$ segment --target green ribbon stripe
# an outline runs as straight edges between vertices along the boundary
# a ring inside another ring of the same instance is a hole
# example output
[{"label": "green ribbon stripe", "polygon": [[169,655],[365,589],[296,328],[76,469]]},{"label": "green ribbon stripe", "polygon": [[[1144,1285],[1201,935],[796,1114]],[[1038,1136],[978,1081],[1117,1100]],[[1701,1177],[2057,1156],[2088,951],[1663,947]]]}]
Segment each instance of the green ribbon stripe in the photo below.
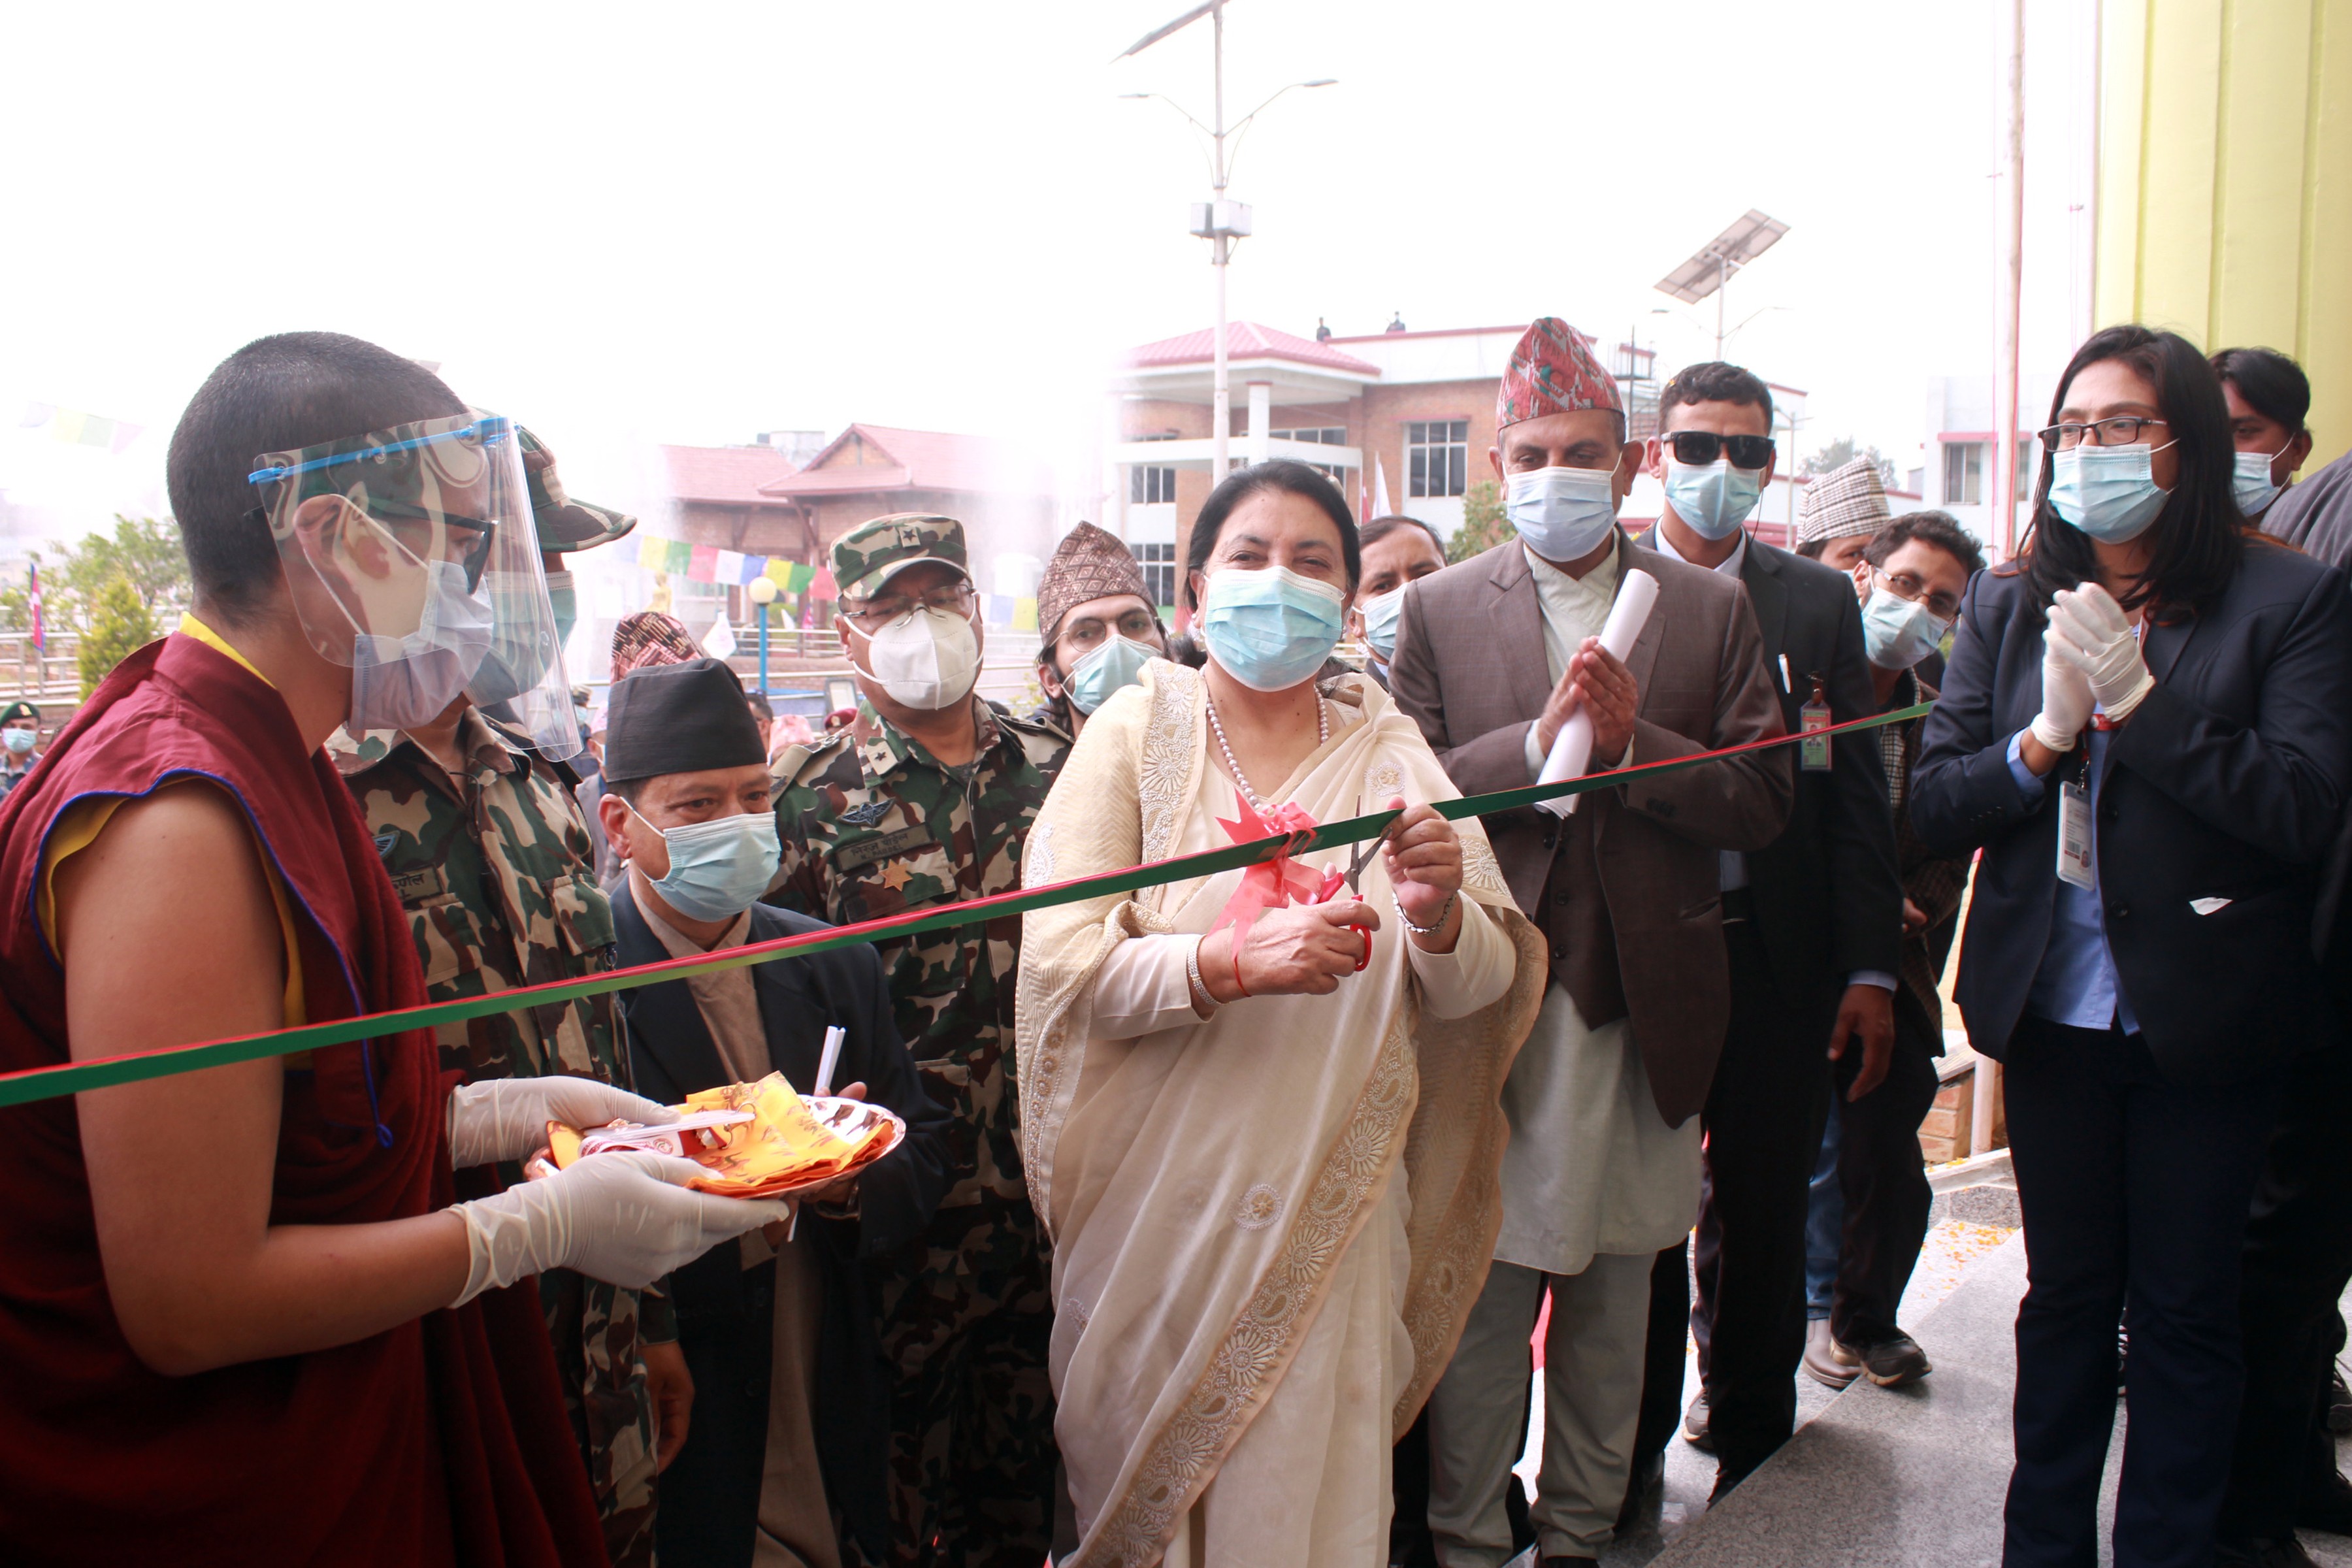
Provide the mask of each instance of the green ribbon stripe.
[{"label": "green ribbon stripe", "polygon": [[[79,1092],[452,1023],[839,948],[984,921],[1263,863],[1285,853],[1309,853],[1375,838],[1402,813],[1387,810],[1319,826],[1312,834],[1278,836],[1103,874],[703,955],[603,972],[584,977],[249,1036],[0,1074],[0,1109]],[[1800,742],[1803,735],[1785,735],[1719,751],[1634,766],[1567,781],[1434,803],[1440,815],[1450,820],[1490,815]],[[1813,732],[1832,736],[1923,717],[1933,704],[1923,703]]]}]

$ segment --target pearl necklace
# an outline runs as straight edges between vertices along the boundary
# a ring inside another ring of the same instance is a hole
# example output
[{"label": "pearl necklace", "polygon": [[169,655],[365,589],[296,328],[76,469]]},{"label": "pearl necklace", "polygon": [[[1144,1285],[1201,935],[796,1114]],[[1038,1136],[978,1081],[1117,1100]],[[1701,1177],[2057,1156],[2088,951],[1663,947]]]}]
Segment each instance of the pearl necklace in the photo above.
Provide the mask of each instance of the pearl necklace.
[{"label": "pearl necklace", "polygon": [[[1230,775],[1244,801],[1263,817],[1271,809],[1251,786],[1234,755],[1213,699],[1207,702],[1207,712],[1213,732],[1224,760]],[[1316,699],[1318,727],[1318,750],[1328,742],[1329,736],[1328,716],[1319,692]]]}]

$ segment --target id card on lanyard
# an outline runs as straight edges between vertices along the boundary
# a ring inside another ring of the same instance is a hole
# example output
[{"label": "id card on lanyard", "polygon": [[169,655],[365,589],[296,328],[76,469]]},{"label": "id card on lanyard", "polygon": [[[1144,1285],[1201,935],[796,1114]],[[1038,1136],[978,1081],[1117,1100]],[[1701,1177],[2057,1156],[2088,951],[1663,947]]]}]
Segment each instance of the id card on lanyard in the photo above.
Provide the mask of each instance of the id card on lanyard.
[{"label": "id card on lanyard", "polygon": [[1829,729],[1832,722],[1832,710],[1826,697],[1823,678],[1817,673],[1811,676],[1811,700],[1800,710],[1801,739],[1800,742],[1801,770],[1810,772],[1824,772],[1832,769],[1832,738],[1820,732]]},{"label": "id card on lanyard", "polygon": [[2062,881],[2087,891],[2095,887],[2093,826],[2088,784],[2089,747],[2080,743],[2069,758],[2074,776],[2061,784],[2056,874]]}]

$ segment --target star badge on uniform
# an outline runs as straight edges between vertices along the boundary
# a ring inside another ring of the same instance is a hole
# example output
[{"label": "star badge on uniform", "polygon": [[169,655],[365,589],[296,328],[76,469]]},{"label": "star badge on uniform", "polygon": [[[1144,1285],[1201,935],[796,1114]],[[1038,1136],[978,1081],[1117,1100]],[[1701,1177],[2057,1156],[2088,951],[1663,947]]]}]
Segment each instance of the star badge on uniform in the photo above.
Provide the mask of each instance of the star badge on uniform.
[{"label": "star badge on uniform", "polygon": [[894,861],[886,866],[878,874],[881,881],[894,891],[900,890],[910,879],[910,874],[904,865]]}]

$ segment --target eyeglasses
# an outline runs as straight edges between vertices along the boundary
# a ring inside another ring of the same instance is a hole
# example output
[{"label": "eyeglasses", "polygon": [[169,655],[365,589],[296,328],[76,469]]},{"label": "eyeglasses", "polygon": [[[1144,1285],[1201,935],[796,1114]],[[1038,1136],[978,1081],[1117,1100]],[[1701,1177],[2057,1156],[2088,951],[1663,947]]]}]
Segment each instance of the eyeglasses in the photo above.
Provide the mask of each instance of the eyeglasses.
[{"label": "eyeglasses", "polygon": [[1686,466],[1706,466],[1727,455],[1732,467],[1742,469],[1760,469],[1768,464],[1775,448],[1771,437],[1764,435],[1739,435],[1725,436],[1705,431],[1676,431],[1660,437],[1671,447],[1675,460]]},{"label": "eyeglasses", "polygon": [[1873,566],[1874,577],[1897,597],[1910,603],[1921,605],[1938,620],[1948,622],[1956,619],[1960,606],[1960,598],[1948,593],[1929,594],[1927,583],[1909,573],[1890,574]]},{"label": "eyeglasses", "polygon": [[1073,622],[1063,631],[1060,639],[1077,650],[1089,651],[1103,641],[1114,626],[1118,635],[1137,642],[1150,643],[1156,641],[1157,619],[1150,611],[1138,607],[1121,613],[1113,623],[1093,616]]},{"label": "eyeglasses", "polygon": [[2168,421],[2155,416],[2118,416],[2087,423],[2063,422],[2041,430],[2038,434],[2044,446],[2053,450],[2071,449],[2080,445],[2087,434],[2095,446],[2127,446],[2137,442],[2144,427],[2153,426],[2168,426]]},{"label": "eyeglasses", "polygon": [[887,594],[860,601],[855,607],[845,607],[843,614],[861,630],[877,631],[922,609],[969,618],[976,599],[971,585],[961,583],[936,588],[918,598],[903,594]]},{"label": "eyeglasses", "polygon": [[[497,521],[452,514],[437,514],[448,542],[460,547],[456,559],[462,567],[468,594],[479,585],[496,536]],[[436,514],[399,503],[373,501],[363,510],[383,527],[413,555],[423,561],[432,549],[431,525],[436,521]],[[257,506],[247,512],[247,521],[254,527],[266,531],[271,526],[268,509]]]}]

